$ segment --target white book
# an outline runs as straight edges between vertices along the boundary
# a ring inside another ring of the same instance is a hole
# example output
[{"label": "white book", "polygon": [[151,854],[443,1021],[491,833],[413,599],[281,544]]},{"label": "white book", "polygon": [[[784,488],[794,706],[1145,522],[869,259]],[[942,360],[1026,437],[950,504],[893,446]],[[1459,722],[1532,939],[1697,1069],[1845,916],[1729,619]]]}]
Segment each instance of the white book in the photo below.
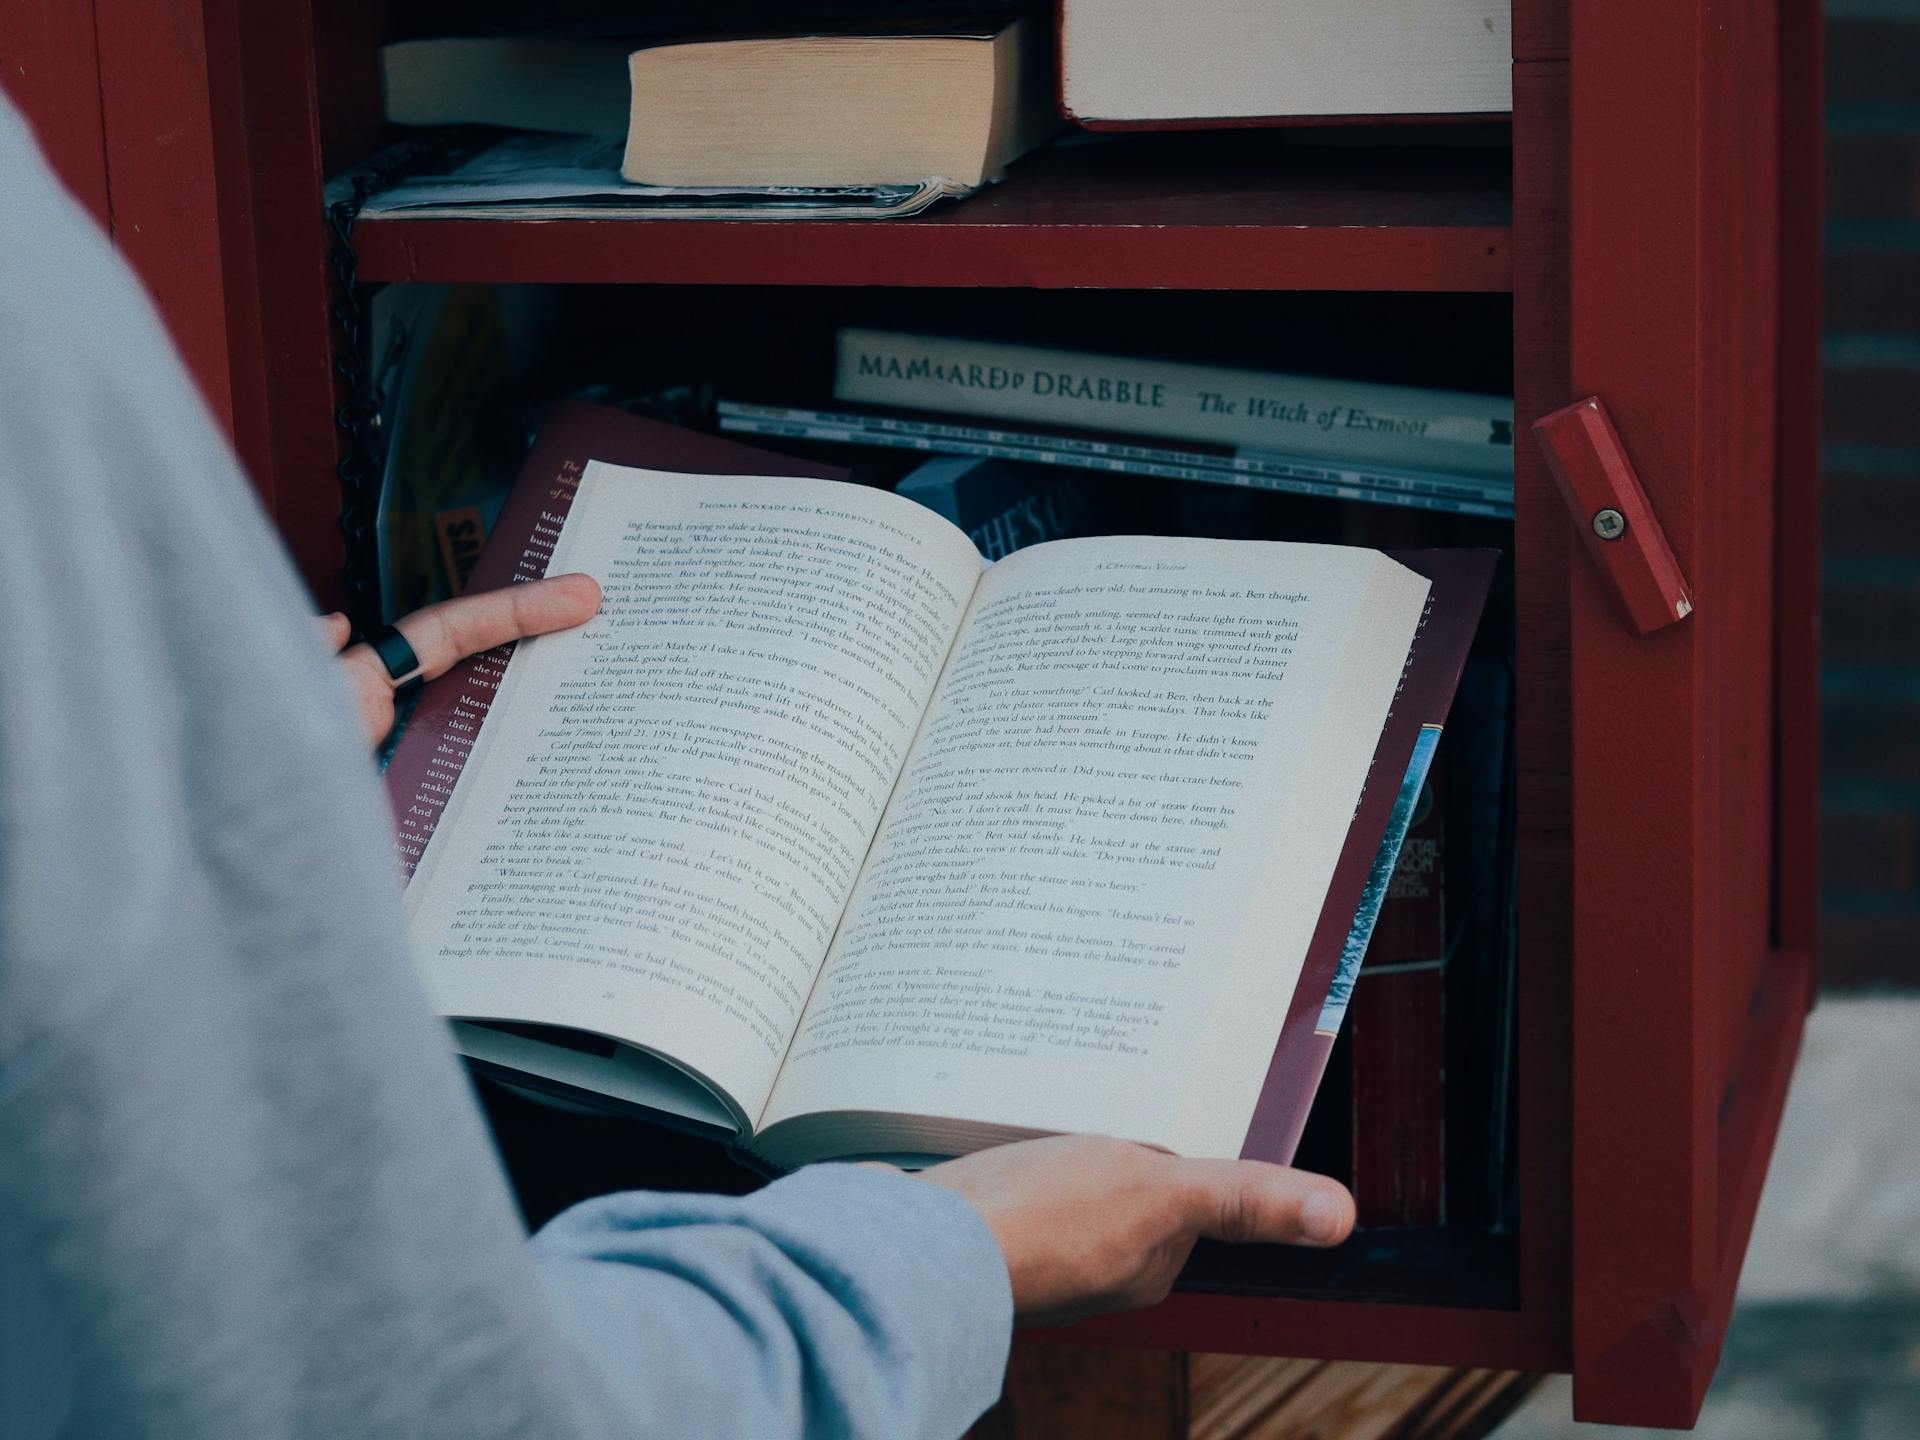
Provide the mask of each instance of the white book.
[{"label": "white book", "polygon": [[1511,480],[1513,443],[1512,398],[1276,373],[1142,357],[1105,355],[976,339],[909,334],[848,327],[838,332],[834,395],[839,400],[1066,428],[1187,440],[1298,457]]},{"label": "white book", "polygon": [[1212,0],[1175,6],[1148,0],[1063,0],[1061,7],[1061,86],[1063,110],[1081,123],[1141,124],[1348,116],[1355,117],[1506,113],[1512,108],[1511,18],[1509,0]]}]

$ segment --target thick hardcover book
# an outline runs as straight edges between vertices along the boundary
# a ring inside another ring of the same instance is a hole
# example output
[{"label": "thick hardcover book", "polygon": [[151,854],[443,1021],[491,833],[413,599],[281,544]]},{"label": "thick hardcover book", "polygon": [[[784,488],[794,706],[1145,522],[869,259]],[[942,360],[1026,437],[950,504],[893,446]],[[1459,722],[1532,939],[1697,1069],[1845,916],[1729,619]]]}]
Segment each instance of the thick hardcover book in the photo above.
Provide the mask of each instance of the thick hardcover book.
[{"label": "thick hardcover book", "polygon": [[392,124],[411,126],[475,125],[591,136],[625,136],[633,109],[629,62],[636,50],[663,46],[813,36],[991,35],[1028,6],[1023,2],[974,4],[945,14],[917,11],[904,22],[897,6],[886,3],[775,4],[722,2],[617,7],[610,17],[591,20],[532,15],[527,23],[482,33],[429,35],[387,43],[380,51],[385,118]]},{"label": "thick hardcover book", "polygon": [[760,14],[637,17],[630,33],[577,33],[421,38],[389,44],[381,53],[387,119],[413,125],[477,124],[596,137],[625,137],[617,170],[634,184],[694,188],[910,186],[938,177],[959,193],[1000,177],[1007,165],[1061,127],[1053,102],[1052,35],[1044,19],[1001,4],[946,15],[884,11],[841,19],[763,8]]},{"label": "thick hardcover book", "polygon": [[[1335,967],[1321,964],[1321,934],[1351,927],[1368,867],[1391,818],[1369,774],[1403,772],[1433,674],[1458,671],[1459,655],[1421,659],[1471,631],[1481,596],[1378,553],[1345,547],[1109,536],[1036,545],[989,566],[960,530],[890,493],[803,478],[700,476],[587,461],[577,486],[564,483],[587,450],[548,449],[531,518],[550,564],[599,576],[607,604],[590,625],[516,648],[409,887],[409,929],[430,993],[480,1060],[711,1130],[770,1168],[854,1155],[941,1156],[1051,1130],[1105,1130],[1197,1154],[1271,1153],[1312,1097],[1283,1019],[1313,1027]],[[1486,556],[1443,555],[1427,566],[1448,576],[1488,568]]]},{"label": "thick hardcover book", "polygon": [[1008,17],[1003,10],[954,22],[894,19],[884,26],[779,37],[716,39],[638,49],[630,59],[632,110],[622,171],[631,180],[684,185],[847,185],[914,182],[933,176],[969,188],[1000,179],[1007,166],[1060,127],[1051,96],[1053,64],[1050,29],[1041,15]]},{"label": "thick hardcover book", "polygon": [[1512,482],[1464,475],[1450,475],[1341,463],[1185,440],[1179,449],[1120,438],[1108,433],[1049,426],[1018,427],[921,412],[873,408],[829,410],[721,400],[718,407],[720,429],[729,433],[999,460],[1274,491],[1305,496],[1504,519],[1513,518]]},{"label": "thick hardcover book", "polygon": [[848,327],[838,332],[834,399],[916,410],[1208,443],[1322,460],[1478,477],[1512,485],[1513,407],[1510,397],[1262,372],[1172,360],[1096,354],[972,338],[922,335]]}]

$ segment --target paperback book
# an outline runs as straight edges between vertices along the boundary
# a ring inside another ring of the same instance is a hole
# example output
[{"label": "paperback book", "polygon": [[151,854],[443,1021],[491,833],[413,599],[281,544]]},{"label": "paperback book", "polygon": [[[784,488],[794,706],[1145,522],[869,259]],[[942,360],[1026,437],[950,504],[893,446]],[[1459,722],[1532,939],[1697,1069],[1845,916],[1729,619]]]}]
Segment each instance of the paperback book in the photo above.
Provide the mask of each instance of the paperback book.
[{"label": "paperback book", "polygon": [[[770,472],[765,458],[709,438],[706,461],[746,472],[729,476],[605,463],[605,431],[618,424],[628,458],[668,427],[576,406],[545,433],[525,476],[518,551],[488,573],[584,570],[602,580],[606,605],[588,626],[518,646],[454,746],[436,717],[475,692],[459,671],[435,682],[387,775],[416,866],[408,891],[409,936],[431,996],[481,1062],[702,1129],[771,1169],[854,1155],[925,1160],[1057,1130],[1115,1133],[1192,1155],[1288,1157],[1326,1057],[1314,1027],[1423,726],[1442,719],[1492,573],[1492,555],[1114,535],[1031,545],[993,564],[950,522],[883,490]],[[677,431],[658,453],[689,451]]]},{"label": "paperback book", "polygon": [[[670,219],[737,220],[891,218],[918,214],[939,200],[967,194],[971,187],[937,177],[911,183],[828,186],[788,184],[669,185],[629,182],[619,170],[622,141],[595,136],[492,134],[451,147],[435,169],[415,174],[369,196],[361,210],[362,216],[419,219]],[[329,195],[344,194],[349,176],[331,186]]]},{"label": "paperback book", "polygon": [[1213,0],[1205,5],[1164,5],[1145,0],[1059,0],[1062,111],[1093,128],[1154,129],[1498,116],[1512,109],[1513,34],[1509,0],[1293,0],[1283,5],[1264,0]]},{"label": "paperback book", "polygon": [[983,416],[1004,423],[1029,423],[1174,440],[1196,440],[1241,449],[1361,465],[1475,477],[1511,486],[1514,441],[1512,397],[1258,371],[1143,356],[1098,354],[979,338],[913,334],[849,327],[838,331],[834,399],[943,414]]}]

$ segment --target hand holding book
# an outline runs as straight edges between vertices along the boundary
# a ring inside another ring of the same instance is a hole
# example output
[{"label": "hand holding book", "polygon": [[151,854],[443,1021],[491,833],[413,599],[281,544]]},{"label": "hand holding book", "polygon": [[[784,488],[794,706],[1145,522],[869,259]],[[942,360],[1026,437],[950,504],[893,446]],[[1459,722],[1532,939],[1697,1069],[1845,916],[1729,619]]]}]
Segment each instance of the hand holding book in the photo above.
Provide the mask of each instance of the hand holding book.
[{"label": "hand holding book", "polygon": [[1166,1296],[1198,1239],[1326,1247],[1344,1240],[1354,1225],[1354,1202],[1342,1187],[1326,1178],[1253,1160],[1191,1160],[1103,1137],[1067,1136],[1022,1142],[977,1153],[927,1169],[924,1180],[961,1192],[988,1223],[1007,1261],[1017,1322],[1023,1325],[1065,1323],[1101,1312],[1153,1305]]},{"label": "hand holding book", "polygon": [[[1006,1260],[1016,1313],[1023,1324],[1062,1323],[1100,1312],[1150,1305],[1165,1297],[1198,1239],[1325,1246],[1342,1241],[1353,1226],[1352,1198],[1333,1181],[1257,1161],[1191,1160],[1103,1136],[1060,1136],[997,1147],[925,1170],[924,1181],[960,1192],[987,1223]],[[400,622],[426,673],[436,678],[462,660],[500,645],[585,624],[600,608],[601,589],[586,575],[574,573],[456,599],[415,612]],[[377,741],[392,721],[392,689],[381,662],[365,644],[341,651],[348,636],[344,617],[330,614],[319,621],[322,636],[340,655],[344,674],[356,692],[370,740]]]},{"label": "hand holding book", "polygon": [[[578,462],[547,459],[538,479],[551,564],[600,577],[607,604],[592,625],[524,647],[483,711],[412,729],[390,776],[403,835],[432,833],[408,898],[424,976],[443,1014],[508,1024],[459,1026],[462,1047],[483,1063],[680,1118],[778,1168],[829,1156],[954,1154],[1050,1131],[1121,1134],[1194,1155],[1240,1154],[1333,874],[1428,601],[1428,580],[1375,551],[1122,536],[1033,547],[987,571],[962,532],[893,496],[818,481],[723,479],[588,466],[578,494],[545,474],[579,475]],[[587,1032],[580,1046],[539,1044],[526,1024]],[[1314,1077],[1300,1074],[1285,1108],[1303,1110]],[[1445,607],[1470,623],[1471,585]],[[1250,1152],[1283,1160],[1290,1142]]]},{"label": "hand holding book", "polygon": [[[715,477],[833,475],[827,468],[592,406],[551,416],[474,574],[481,592],[572,568],[608,582],[607,606],[591,626],[471,659],[428,686],[387,772],[423,977],[475,1067],[515,1084],[695,1132],[765,1170],[826,1158],[936,1159],[1049,1131],[1120,1135],[1189,1154],[1289,1161],[1330,1044],[1321,1022],[1397,787],[1357,780],[1403,774],[1419,733],[1443,721],[1492,566],[1484,551],[1406,553],[1122,537],[1037,547],[983,572],[972,543],[921,509],[858,487]],[[1371,577],[1428,591],[1408,639],[1369,619]],[[1255,608],[1293,607],[1316,584],[1314,602],[1235,640],[1234,593]],[[1319,755],[1329,733],[1370,753],[1341,781]],[[1384,665],[1370,714],[1324,723],[1354,705],[1353,678]],[[580,488],[589,456],[652,469]],[[1274,829],[1320,852],[1313,864],[1279,854]],[[794,538],[793,521],[846,534]]]},{"label": "hand holding book", "polygon": [[[598,584],[589,576],[577,574],[549,577],[532,584],[464,596],[430,605],[403,618],[396,627],[413,647],[423,680],[434,680],[460,662],[501,645],[583,624],[597,612],[601,598]],[[395,686],[386,666],[366,642],[345,649],[351,632],[347,616],[335,613],[321,617],[322,636],[336,653],[371,746],[379,744],[393,726]]]}]

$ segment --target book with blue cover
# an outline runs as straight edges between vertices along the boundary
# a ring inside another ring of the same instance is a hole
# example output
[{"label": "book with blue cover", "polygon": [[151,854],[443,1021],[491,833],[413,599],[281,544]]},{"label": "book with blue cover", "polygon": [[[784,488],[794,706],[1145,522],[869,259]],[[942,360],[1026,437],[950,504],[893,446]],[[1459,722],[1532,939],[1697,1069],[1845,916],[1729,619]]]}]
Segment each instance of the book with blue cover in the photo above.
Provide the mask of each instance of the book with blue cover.
[{"label": "book with blue cover", "polygon": [[939,457],[922,464],[898,482],[895,492],[931,509],[968,533],[985,560],[997,560],[1031,544],[1105,533],[1157,529],[1165,492],[1144,486],[1120,487],[1081,471],[1003,460]]}]

